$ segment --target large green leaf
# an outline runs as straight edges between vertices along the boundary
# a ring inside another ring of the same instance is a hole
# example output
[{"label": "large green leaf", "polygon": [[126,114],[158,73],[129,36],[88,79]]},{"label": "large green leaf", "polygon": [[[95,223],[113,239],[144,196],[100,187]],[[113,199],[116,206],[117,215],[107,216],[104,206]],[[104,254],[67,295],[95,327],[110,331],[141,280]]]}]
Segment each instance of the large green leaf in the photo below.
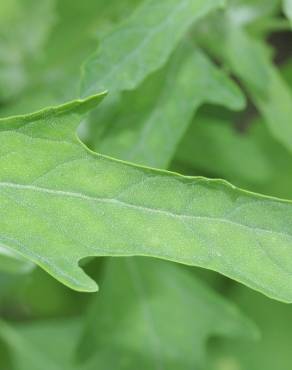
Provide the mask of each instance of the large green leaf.
[{"label": "large green leaf", "polygon": [[86,276],[78,266],[79,260],[87,256],[113,255],[117,256],[144,255],[157,257],[216,270],[275,298],[286,301],[292,301],[292,280],[290,272],[290,261],[292,257],[291,222],[292,206],[290,202],[257,195],[238,189],[224,181],[185,177],[172,173],[135,166],[90,152],[76,140],[75,131],[83,113],[97,104],[103,96],[99,95],[83,101],[78,101],[30,115],[0,120],[0,148],[1,233],[0,244],[19,252],[41,266],[62,282],[77,290],[96,291],[96,284]]},{"label": "large green leaf", "polygon": [[92,55],[84,65],[82,84],[82,92],[84,96],[106,90],[113,92],[133,89],[143,81],[145,77],[165,64],[170,55],[193,22],[201,18],[209,12],[223,5],[225,0],[183,0],[179,1],[173,0],[167,0],[160,2],[153,0],[145,0],[132,15],[111,32],[102,40],[96,53]]},{"label": "large green leaf", "polygon": [[173,156],[178,144],[191,121],[194,111],[205,101],[212,103],[222,104],[232,109],[242,109],[245,103],[244,97],[238,87],[197,48],[192,44],[184,44],[172,57],[167,67],[150,76],[137,90],[125,93],[109,123],[108,127],[95,145],[97,151],[114,157],[154,167],[166,168]]},{"label": "large green leaf", "polygon": [[[204,368],[207,338],[213,335],[230,337],[237,336],[252,337],[256,335],[253,326],[232,306],[226,303],[206,286],[202,284],[189,272],[173,264],[145,258],[136,258],[132,259],[112,259],[107,263],[104,279],[101,284],[101,292],[95,298],[91,307],[89,318],[81,347],[83,357],[93,356],[98,368],[118,369],[125,368],[121,365],[127,363],[127,369],[155,369],[161,368],[181,370]],[[124,290],[119,287],[128,287]]]},{"label": "large green leaf", "polygon": [[[202,288],[190,274],[184,274],[178,265],[167,265],[162,261],[148,259],[110,260],[104,280],[101,284],[102,293],[96,297],[91,308],[91,315],[82,344],[82,356],[85,360],[89,354],[97,353],[90,362],[92,367],[119,369],[154,368],[200,368],[204,362],[207,335],[215,334],[217,328],[210,316],[204,317],[203,309],[198,311],[199,307],[211,307],[210,302],[206,303],[206,298],[212,296],[207,287]],[[166,167],[169,162],[194,110],[205,97],[211,101],[226,104],[235,109],[243,106],[244,100],[238,88],[219,70],[214,67],[203,53],[191,44],[184,44],[175,53],[166,67],[150,77],[136,90],[125,94],[119,103],[119,109],[113,114],[111,105],[107,106],[109,116],[113,115],[113,127],[109,127],[101,138],[101,144],[99,149],[109,154],[150,165]],[[216,307],[217,322],[222,322],[225,330],[231,322],[231,310],[227,318],[216,295],[212,295],[214,299],[212,307]],[[124,286],[128,287],[126,294],[116,287],[117,280]],[[239,316],[233,319],[239,329],[241,320]],[[210,88],[206,97],[205,86]],[[170,348],[176,348],[175,353],[171,353]],[[182,297],[188,297],[185,305]],[[163,140],[165,150],[161,150]],[[169,290],[169,285],[176,288]],[[171,327],[170,322],[177,324]],[[177,109],[178,115],[173,108]]]}]

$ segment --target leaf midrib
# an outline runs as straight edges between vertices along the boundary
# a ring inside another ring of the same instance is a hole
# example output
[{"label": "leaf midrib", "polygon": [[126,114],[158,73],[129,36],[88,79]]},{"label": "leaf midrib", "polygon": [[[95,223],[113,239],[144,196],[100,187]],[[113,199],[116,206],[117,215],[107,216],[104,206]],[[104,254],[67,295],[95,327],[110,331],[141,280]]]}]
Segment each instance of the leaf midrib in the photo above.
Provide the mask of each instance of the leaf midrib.
[{"label": "leaf midrib", "polygon": [[68,191],[52,189],[47,188],[33,185],[19,184],[8,182],[0,182],[0,187],[5,188],[11,188],[19,190],[27,190],[59,196],[67,197],[76,198],[87,201],[92,201],[102,203],[112,204],[117,206],[124,207],[136,210],[142,212],[148,212],[158,214],[169,217],[174,218],[184,219],[191,220],[196,220],[215,221],[232,225],[238,226],[249,230],[250,231],[268,233],[280,235],[286,237],[291,238],[291,235],[285,232],[271,230],[254,226],[252,226],[237,222],[231,220],[218,217],[214,217],[193,215],[189,215],[178,213],[173,212],[166,210],[132,204],[124,201],[113,198],[96,197],[77,192]]}]

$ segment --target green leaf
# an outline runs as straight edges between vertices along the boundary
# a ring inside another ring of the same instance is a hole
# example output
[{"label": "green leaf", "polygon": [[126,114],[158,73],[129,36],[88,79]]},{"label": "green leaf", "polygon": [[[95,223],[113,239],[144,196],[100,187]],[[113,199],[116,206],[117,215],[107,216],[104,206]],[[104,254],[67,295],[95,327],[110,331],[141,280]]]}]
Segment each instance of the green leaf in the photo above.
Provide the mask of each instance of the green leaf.
[{"label": "green leaf", "polygon": [[292,143],[290,139],[292,135],[292,127],[291,123],[292,111],[292,91],[272,62],[270,49],[262,41],[252,37],[243,28],[239,26],[227,17],[220,17],[209,30],[208,37],[208,41],[204,42],[212,51],[230,66],[231,70],[239,77],[252,98],[254,103],[264,119],[273,136],[289,150],[292,151]]},{"label": "green leaf", "polygon": [[8,249],[0,244],[0,272],[10,273],[17,274],[24,274],[30,272],[31,272],[35,265],[26,259],[21,255],[12,250]]},{"label": "green leaf", "polygon": [[290,87],[291,89],[292,87],[292,60],[289,60],[284,66],[281,72],[283,77]]},{"label": "green leaf", "polygon": [[208,369],[215,370],[237,369],[242,370],[248,369],[283,370],[287,370],[289,367],[291,356],[292,326],[292,313],[291,306],[270,300],[263,296],[242,287],[237,287],[232,293],[230,298],[250,317],[255,321],[261,332],[261,340],[254,343],[244,342],[240,340],[236,341],[222,338],[215,343],[209,354],[212,364]]},{"label": "green leaf", "polygon": [[52,27],[55,22],[55,0],[8,0],[0,3],[0,37],[1,41],[0,50],[0,100],[6,101],[16,97],[29,83],[30,67],[33,61],[39,59],[45,43]]},{"label": "green leaf", "polygon": [[[11,359],[13,365],[12,370],[37,370],[41,369],[46,370],[70,370],[77,369],[72,362],[74,350],[80,330],[80,320],[65,319],[61,321],[53,320],[43,321],[15,326],[10,325],[4,321],[0,321],[0,336],[7,345],[10,351]],[[0,366],[3,364],[0,358]]]},{"label": "green leaf", "polygon": [[225,0],[183,0],[179,1],[173,0],[167,0],[160,2],[153,0],[145,0],[133,14],[102,40],[96,53],[92,55],[84,65],[82,83],[82,93],[84,97],[97,92],[107,90],[114,92],[133,89],[139,85],[147,75],[163,66],[193,22],[201,18],[214,9],[224,5]]},{"label": "green leaf", "polygon": [[279,12],[280,4],[281,0],[231,0],[226,8],[229,17],[234,24],[241,25],[246,25],[260,20],[261,21],[266,18],[269,18]]},{"label": "green leaf", "polygon": [[285,14],[290,21],[292,25],[292,1],[290,0],[283,0],[283,10]]},{"label": "green leaf", "polygon": [[221,180],[185,177],[173,173],[135,166],[90,152],[76,140],[75,131],[83,113],[97,104],[102,99],[102,94],[83,101],[77,101],[29,115],[1,120],[0,184],[1,196],[0,240],[1,244],[19,252],[42,267],[62,282],[77,290],[96,291],[96,284],[86,276],[77,264],[83,257],[108,255],[119,256],[146,255],[199,266],[218,271],[272,297],[286,301],[292,301],[292,280],[290,272],[291,248],[291,202],[266,197],[241,190]]},{"label": "green leaf", "polygon": [[[244,81],[252,96],[254,101],[264,118],[272,134],[278,140],[292,152],[292,144],[290,138],[292,134],[291,118],[292,116],[292,91],[282,78],[280,74],[269,60],[269,58],[262,45],[253,40],[242,33],[234,31],[232,34],[232,39],[229,44],[229,51],[228,55],[233,68]],[[258,80],[251,76],[257,76],[261,79]],[[253,60],[253,64],[247,61]],[[239,59],[243,63],[238,63]],[[240,43],[240,49],[238,46]]]},{"label": "green leaf", "polygon": [[[241,187],[266,194],[289,199],[291,192],[292,180],[292,176],[289,170],[291,161],[291,154],[275,140],[273,138],[265,127],[263,121],[258,119],[251,121],[251,125],[244,132],[240,132],[231,119],[219,118],[215,116],[204,114],[200,114],[195,119],[181,142],[176,155],[175,161],[179,163],[183,163],[199,173],[206,173],[213,177],[218,177],[223,178]],[[199,155],[204,151],[204,156]]]},{"label": "green leaf", "polygon": [[112,259],[108,261],[104,278],[101,284],[101,292],[97,295],[92,303],[86,329],[81,344],[81,353],[84,359],[92,356],[97,368],[121,369],[123,364],[127,364],[127,369],[154,369],[158,368],[173,369],[202,369],[206,359],[206,344],[209,337],[214,335],[227,337],[242,336],[249,338],[257,337],[257,333],[251,323],[234,308],[207,287],[202,284],[189,272],[173,264],[145,258],[135,258],[133,259]]},{"label": "green leaf", "polygon": [[[180,165],[185,165],[189,174],[205,173],[209,176],[223,178],[238,186],[257,192],[286,199],[291,198],[292,174],[290,170],[291,162],[291,153],[273,138],[265,124],[264,120],[260,118],[250,118],[252,112],[248,111],[242,115],[236,116],[231,116],[217,110],[212,114],[212,107],[207,108],[194,119],[179,146],[172,168],[176,168]],[[292,85],[292,66],[289,62],[280,72],[291,87]]]},{"label": "green leaf", "polygon": [[[63,103],[71,99],[79,98],[80,80],[80,68],[85,59],[92,53],[103,34],[111,29],[122,18],[134,9],[137,5],[138,0],[125,0],[121,3],[117,0],[108,1],[104,0],[85,0],[81,2],[73,2],[69,0],[56,0],[55,15],[56,20],[50,29],[39,56],[30,61],[29,68],[26,72],[26,78],[27,82],[18,98],[1,107],[0,116],[4,117],[12,115],[28,113],[49,106]],[[45,25],[49,19],[46,4],[49,0],[37,0],[38,5],[42,10],[41,14],[37,13],[39,23]],[[11,76],[6,74],[4,78],[9,78],[8,85],[12,85],[11,81],[17,77],[15,73]],[[18,48],[20,41],[15,47]],[[30,30],[30,35],[34,32]]]},{"label": "green leaf", "polygon": [[[167,265],[161,261],[149,259],[133,259],[125,261],[118,260],[109,262],[105,279],[102,283],[102,293],[96,297],[91,308],[92,314],[82,341],[81,352],[84,361],[98,349],[98,354],[91,359],[92,368],[101,367],[119,369],[125,366],[129,369],[144,368],[200,368],[205,361],[205,348],[208,335],[214,334],[216,330],[210,316],[197,309],[211,304],[206,302],[209,292],[207,287],[201,287],[190,274],[184,274],[178,265]],[[119,109],[114,115],[114,127],[110,127],[102,138],[101,147],[105,148],[106,153],[146,164],[166,167],[172,156],[178,141],[189,122],[193,111],[205,98],[204,86],[209,86],[209,100],[229,105],[233,108],[239,108],[244,104],[244,100],[238,88],[220,71],[215,68],[200,50],[194,49],[194,45],[184,44],[175,53],[166,67],[148,78],[136,91],[125,93],[119,104]],[[226,318],[226,313],[221,306],[222,302],[215,294],[213,304],[216,308],[217,320],[223,323],[226,330],[232,319],[231,311]],[[239,330],[241,317],[234,318],[234,325],[238,327],[239,331],[245,333],[245,325]],[[116,280],[123,286],[127,286],[126,294],[117,287]],[[112,104],[107,104],[108,116],[112,115]],[[182,299],[191,296],[186,305]],[[161,150],[161,143],[164,139],[165,150]],[[173,307],[170,314],[165,315],[169,307]],[[175,353],[170,354],[170,348],[176,348]],[[178,324],[170,327],[170,321]],[[178,116],[175,111],[172,107],[177,107]],[[176,287],[169,292],[169,286]],[[165,132],[173,134],[165,136]],[[154,141],[158,146],[151,145]]]},{"label": "green leaf", "polygon": [[[65,0],[56,0],[56,7],[55,11],[57,20],[51,28],[40,56],[30,62],[30,68],[27,72],[27,78],[28,82],[23,93],[19,98],[4,106],[0,112],[1,116],[8,116],[12,114],[20,114],[27,113],[55,104],[60,104],[71,99],[77,98],[79,94],[80,66],[83,61],[91,53],[95,46],[97,41],[94,32],[97,26],[101,29],[101,20],[105,23],[104,17],[108,21],[109,6],[105,1],[84,0],[82,3]],[[43,24],[46,23],[48,16],[45,10],[45,3],[49,0],[38,0],[37,2],[44,11],[45,14],[38,14],[38,21]],[[34,34],[31,30],[29,34]]]},{"label": "green leaf", "polygon": [[[174,53],[166,67],[152,75],[136,90],[124,94],[113,117],[110,121],[107,129],[95,146],[96,151],[118,158],[154,167],[166,168],[173,156],[178,144],[190,123],[195,110],[204,102],[227,105],[230,109],[242,109],[245,103],[245,99],[238,87],[218,68],[210,61],[204,53],[192,44],[185,44]],[[99,118],[98,111],[95,120]],[[110,110],[114,108],[109,105]]]},{"label": "green leaf", "polygon": [[[187,165],[191,168],[195,169],[199,172],[207,173],[213,176],[221,177],[226,179],[241,186],[245,186],[264,182],[270,179],[270,164],[253,136],[246,133],[242,133],[235,129],[234,125],[228,120],[205,114],[198,114],[181,142],[176,155],[176,160]],[[203,151],[204,155],[200,155]]]},{"label": "green leaf", "polygon": [[[79,317],[69,320],[50,320],[24,324],[12,325],[0,321],[0,337],[8,346],[14,370],[28,369],[33,370],[71,369],[86,370],[101,368],[116,370],[123,368],[130,369],[149,369],[163,367],[170,369],[199,369],[205,361],[207,339],[212,335],[250,339],[257,337],[257,330],[236,308],[225,301],[207,287],[197,281],[191,273],[166,262],[141,259],[120,259],[112,260],[108,263],[101,293],[96,296],[91,307],[92,316],[90,321],[92,328],[84,333],[82,323]],[[85,351],[93,350],[91,358],[87,356],[77,364],[75,363],[77,343],[82,338],[81,333],[83,333]],[[170,289],[169,279],[172,275],[176,282]],[[184,295],[184,288],[189,292]],[[128,289],[120,289],[121,285]],[[0,368],[2,363],[0,358]]]}]

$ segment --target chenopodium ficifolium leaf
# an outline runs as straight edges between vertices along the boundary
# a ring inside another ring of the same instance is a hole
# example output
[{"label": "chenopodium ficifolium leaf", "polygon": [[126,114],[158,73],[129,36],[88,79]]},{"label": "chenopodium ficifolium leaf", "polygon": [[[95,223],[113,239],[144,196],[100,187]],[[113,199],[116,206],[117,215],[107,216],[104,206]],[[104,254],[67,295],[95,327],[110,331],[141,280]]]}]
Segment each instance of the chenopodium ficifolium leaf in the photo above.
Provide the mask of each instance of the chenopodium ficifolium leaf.
[{"label": "chenopodium ficifolium leaf", "polygon": [[102,100],[103,94],[79,100],[55,108],[51,108],[29,115],[0,119],[0,244],[23,255],[43,268],[66,285],[81,291],[96,291],[96,284],[77,266],[81,259],[90,256],[127,256],[140,255],[156,257],[215,270],[279,300],[292,302],[292,280],[291,271],[292,249],[292,203],[251,193],[241,190],[222,180],[211,180],[200,177],[185,177],[177,174],[134,165],[97,154],[89,150],[77,139],[75,131],[84,114]]}]

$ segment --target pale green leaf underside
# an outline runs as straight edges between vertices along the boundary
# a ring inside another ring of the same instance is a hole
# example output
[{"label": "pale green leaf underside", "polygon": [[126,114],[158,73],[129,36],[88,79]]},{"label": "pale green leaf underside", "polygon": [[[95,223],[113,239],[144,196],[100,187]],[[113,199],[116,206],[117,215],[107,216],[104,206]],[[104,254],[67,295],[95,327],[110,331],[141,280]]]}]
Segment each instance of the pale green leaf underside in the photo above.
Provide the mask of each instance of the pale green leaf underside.
[{"label": "pale green leaf underside", "polygon": [[292,203],[254,194],[238,189],[224,181],[185,177],[173,173],[135,166],[91,152],[76,139],[75,131],[84,112],[97,105],[101,99],[101,95],[78,101],[30,115],[0,120],[0,244],[19,252],[42,267],[63,283],[77,290],[86,291],[96,291],[96,285],[78,266],[79,259],[89,256],[123,256],[142,255],[162,258],[215,270],[279,300],[292,302]]}]

